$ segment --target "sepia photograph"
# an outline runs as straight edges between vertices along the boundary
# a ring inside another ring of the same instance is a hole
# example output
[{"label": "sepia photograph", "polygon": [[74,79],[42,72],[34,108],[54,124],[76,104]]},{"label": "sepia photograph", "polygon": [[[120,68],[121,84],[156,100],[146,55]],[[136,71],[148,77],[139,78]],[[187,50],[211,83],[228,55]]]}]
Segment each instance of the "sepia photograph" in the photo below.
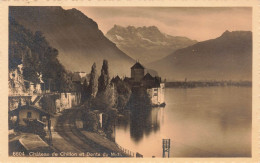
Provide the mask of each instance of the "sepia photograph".
[{"label": "sepia photograph", "polygon": [[239,157],[248,158],[252,157],[252,105],[253,29],[252,25],[253,13],[252,7],[184,7],[100,6],[8,6],[8,148],[9,157],[98,157],[127,158],[230,158]]}]

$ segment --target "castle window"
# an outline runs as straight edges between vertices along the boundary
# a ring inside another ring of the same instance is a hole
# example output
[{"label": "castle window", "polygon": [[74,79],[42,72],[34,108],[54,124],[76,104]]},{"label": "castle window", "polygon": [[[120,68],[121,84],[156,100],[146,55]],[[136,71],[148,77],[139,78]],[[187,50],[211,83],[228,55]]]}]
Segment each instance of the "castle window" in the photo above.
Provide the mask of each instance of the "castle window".
[{"label": "castle window", "polygon": [[158,94],[156,93],[154,93],[154,96],[158,96]]},{"label": "castle window", "polygon": [[31,118],[32,117],[32,113],[31,112],[27,112],[27,118]]}]

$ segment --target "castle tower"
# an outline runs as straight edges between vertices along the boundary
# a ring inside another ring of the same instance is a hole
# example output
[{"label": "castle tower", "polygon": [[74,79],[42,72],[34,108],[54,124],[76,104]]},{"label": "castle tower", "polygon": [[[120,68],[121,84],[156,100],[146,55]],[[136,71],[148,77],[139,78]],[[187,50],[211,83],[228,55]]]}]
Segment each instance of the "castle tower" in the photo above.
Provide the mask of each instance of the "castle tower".
[{"label": "castle tower", "polygon": [[136,62],[131,68],[131,77],[135,82],[139,82],[143,79],[144,75],[144,67],[138,62]]}]

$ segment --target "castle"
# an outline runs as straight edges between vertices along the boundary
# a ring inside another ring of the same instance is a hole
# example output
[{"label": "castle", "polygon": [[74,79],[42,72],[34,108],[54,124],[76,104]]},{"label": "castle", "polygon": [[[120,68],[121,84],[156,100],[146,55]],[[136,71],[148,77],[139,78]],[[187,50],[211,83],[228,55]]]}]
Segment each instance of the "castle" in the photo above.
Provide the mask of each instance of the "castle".
[{"label": "castle", "polygon": [[152,105],[155,106],[164,106],[165,104],[164,94],[165,92],[165,83],[162,82],[160,77],[157,76],[153,77],[150,73],[146,73],[145,75],[145,68],[138,62],[136,62],[131,68],[131,78],[127,78],[127,77],[123,80],[125,81],[131,85],[132,89],[134,88],[138,88],[137,89],[141,87],[145,89],[151,99]]}]

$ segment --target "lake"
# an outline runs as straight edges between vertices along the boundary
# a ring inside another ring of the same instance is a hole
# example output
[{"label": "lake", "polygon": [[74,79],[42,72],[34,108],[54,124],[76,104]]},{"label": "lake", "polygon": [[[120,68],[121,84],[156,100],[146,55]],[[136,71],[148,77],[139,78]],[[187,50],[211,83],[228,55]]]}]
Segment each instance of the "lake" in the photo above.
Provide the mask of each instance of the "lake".
[{"label": "lake", "polygon": [[120,120],[116,127],[116,142],[123,147],[132,151],[140,153],[145,157],[162,157],[162,139],[168,138],[171,139],[170,157],[251,157],[251,139],[252,117],[252,87],[206,87],[204,88],[194,88],[190,89],[178,88],[166,88],[165,93],[165,98],[166,104],[165,108],[153,108],[150,112],[137,114],[130,116],[125,120]]}]

